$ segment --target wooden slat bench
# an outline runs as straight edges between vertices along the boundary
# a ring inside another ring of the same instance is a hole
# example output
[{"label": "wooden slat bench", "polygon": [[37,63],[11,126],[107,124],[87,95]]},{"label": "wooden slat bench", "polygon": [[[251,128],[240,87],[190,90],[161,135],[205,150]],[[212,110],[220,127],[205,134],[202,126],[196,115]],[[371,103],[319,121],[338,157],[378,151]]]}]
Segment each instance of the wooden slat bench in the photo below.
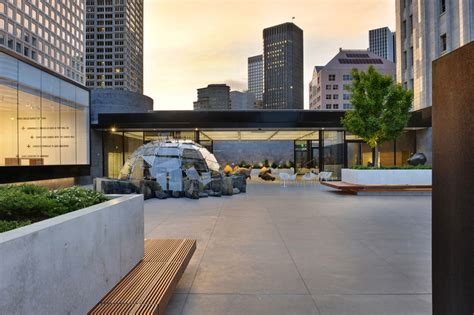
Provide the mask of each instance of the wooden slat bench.
[{"label": "wooden slat bench", "polygon": [[122,279],[89,313],[94,315],[103,314],[163,314],[168,303],[176,287],[196,248],[196,240],[180,239],[182,240],[145,240],[145,248],[143,260]]},{"label": "wooden slat bench", "polygon": [[432,191],[432,185],[363,185],[348,183],[340,181],[330,181],[332,182],[324,181],[319,182],[323,185],[340,190],[344,192],[354,193],[356,194],[360,192],[375,193],[386,192],[390,192],[401,193],[399,192],[408,193],[426,193]]}]

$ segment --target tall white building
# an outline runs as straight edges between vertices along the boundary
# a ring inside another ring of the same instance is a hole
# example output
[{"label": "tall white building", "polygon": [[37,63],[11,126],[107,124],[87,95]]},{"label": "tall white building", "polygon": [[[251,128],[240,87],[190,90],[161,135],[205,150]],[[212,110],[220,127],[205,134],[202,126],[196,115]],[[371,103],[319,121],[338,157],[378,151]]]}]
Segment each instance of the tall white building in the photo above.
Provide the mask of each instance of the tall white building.
[{"label": "tall white building", "polygon": [[256,55],[258,56],[248,57],[248,92],[255,94],[256,101],[261,102],[263,101],[263,92],[264,88],[263,73],[264,68],[263,59],[263,55]]},{"label": "tall white building", "polygon": [[397,65],[397,80],[414,92],[414,110],[421,109],[432,105],[432,62],[441,56],[474,40],[474,0],[396,0],[396,27]]},{"label": "tall white building", "polygon": [[387,27],[369,30],[369,51],[373,52],[379,56],[390,61],[395,62],[395,34]]},{"label": "tall white building", "polygon": [[351,109],[352,105],[350,100],[351,94],[349,87],[353,79],[351,73],[354,68],[363,71],[367,71],[369,65],[373,65],[378,72],[395,77],[395,64],[388,60],[380,57],[374,53],[366,50],[346,50],[340,49],[339,53],[324,67],[318,66],[314,68],[313,77],[309,85],[309,90],[310,100],[309,98],[310,109],[319,110],[344,110]]},{"label": "tall white building", "polygon": [[85,1],[81,0],[34,0],[30,1],[20,0],[0,0],[0,45],[40,65],[81,84],[85,84],[84,54],[85,8]]}]

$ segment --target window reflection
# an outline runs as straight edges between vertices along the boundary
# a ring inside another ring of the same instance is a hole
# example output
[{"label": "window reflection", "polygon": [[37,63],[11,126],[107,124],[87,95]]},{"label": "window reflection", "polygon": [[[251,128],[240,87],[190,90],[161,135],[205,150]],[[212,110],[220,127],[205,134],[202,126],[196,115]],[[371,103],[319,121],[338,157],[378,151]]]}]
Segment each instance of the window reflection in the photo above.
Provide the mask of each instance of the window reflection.
[{"label": "window reflection", "polygon": [[28,64],[22,62],[6,54],[0,53],[0,135],[0,166],[43,165],[60,165],[89,164],[89,92],[81,87],[69,83]]}]

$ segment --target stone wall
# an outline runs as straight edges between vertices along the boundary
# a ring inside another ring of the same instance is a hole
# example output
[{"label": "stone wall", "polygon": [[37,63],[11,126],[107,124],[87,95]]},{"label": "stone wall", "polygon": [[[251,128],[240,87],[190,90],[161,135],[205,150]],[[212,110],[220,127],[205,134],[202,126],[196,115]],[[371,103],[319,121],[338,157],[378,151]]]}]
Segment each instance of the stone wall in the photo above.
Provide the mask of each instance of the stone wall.
[{"label": "stone wall", "polygon": [[294,141],[214,141],[213,146],[213,152],[216,158],[221,165],[236,163],[237,164],[243,161],[254,164],[257,163],[262,162],[267,159],[271,162],[281,163],[282,162],[294,161]]},{"label": "stone wall", "polygon": [[146,112],[153,109],[153,99],[147,96],[137,93],[113,89],[95,89],[91,91],[91,124],[97,124],[98,113],[135,113]]}]

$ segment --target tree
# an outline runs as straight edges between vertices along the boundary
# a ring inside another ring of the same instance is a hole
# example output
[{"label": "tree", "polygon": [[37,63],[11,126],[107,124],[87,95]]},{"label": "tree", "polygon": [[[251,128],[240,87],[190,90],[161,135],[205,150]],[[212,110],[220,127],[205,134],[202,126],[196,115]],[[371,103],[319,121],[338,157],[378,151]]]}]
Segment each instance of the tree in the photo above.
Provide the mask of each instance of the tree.
[{"label": "tree", "polygon": [[403,88],[401,84],[396,83],[391,76],[381,74],[375,70],[374,66],[369,66],[368,71],[364,72],[353,68],[352,72],[353,80],[350,89],[352,93],[351,102],[354,110],[348,110],[345,114],[341,121],[343,126],[350,132],[362,138],[375,152],[375,156],[374,167],[379,168],[378,155],[378,149],[381,144],[389,140],[394,140],[400,136],[407,125],[410,118],[410,110],[412,107],[413,96],[412,92]]}]

